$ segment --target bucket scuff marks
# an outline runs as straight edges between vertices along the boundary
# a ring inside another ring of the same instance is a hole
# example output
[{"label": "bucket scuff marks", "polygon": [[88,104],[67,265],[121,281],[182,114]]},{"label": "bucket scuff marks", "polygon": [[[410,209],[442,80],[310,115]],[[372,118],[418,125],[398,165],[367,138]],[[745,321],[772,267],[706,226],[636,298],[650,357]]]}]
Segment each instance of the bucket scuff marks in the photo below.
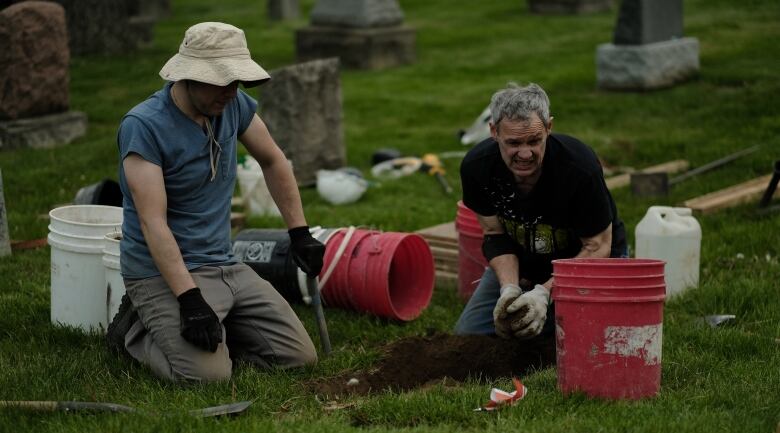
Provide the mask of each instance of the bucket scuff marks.
[{"label": "bucket scuff marks", "polygon": [[644,361],[645,365],[656,365],[661,362],[662,344],[662,324],[639,326],[609,326],[605,328],[604,335],[604,353],[613,354],[628,357],[641,357]]}]

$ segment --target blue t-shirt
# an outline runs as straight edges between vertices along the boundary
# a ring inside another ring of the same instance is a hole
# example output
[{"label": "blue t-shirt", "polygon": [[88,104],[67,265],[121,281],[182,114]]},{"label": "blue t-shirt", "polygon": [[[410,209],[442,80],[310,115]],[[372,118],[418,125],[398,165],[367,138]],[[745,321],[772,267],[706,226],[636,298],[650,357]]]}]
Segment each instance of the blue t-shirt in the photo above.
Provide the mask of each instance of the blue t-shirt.
[{"label": "blue t-shirt", "polygon": [[120,245],[122,275],[126,278],[144,278],[161,275],[152,258],[141,229],[139,219],[121,163],[128,154],[135,153],[162,169],[167,197],[167,221],[180,250],[186,267],[190,270],[204,265],[235,262],[231,249],[230,236],[230,202],[235,186],[237,154],[237,138],[248,128],[257,108],[257,102],[242,91],[226,106],[221,116],[211,118],[214,134],[222,149],[218,159],[216,178],[211,182],[210,145],[206,132],[176,107],[170,96],[171,82],[128,112],[121,122],[118,134],[118,142],[120,154],[119,179],[123,195],[124,216],[122,229],[123,235]]}]

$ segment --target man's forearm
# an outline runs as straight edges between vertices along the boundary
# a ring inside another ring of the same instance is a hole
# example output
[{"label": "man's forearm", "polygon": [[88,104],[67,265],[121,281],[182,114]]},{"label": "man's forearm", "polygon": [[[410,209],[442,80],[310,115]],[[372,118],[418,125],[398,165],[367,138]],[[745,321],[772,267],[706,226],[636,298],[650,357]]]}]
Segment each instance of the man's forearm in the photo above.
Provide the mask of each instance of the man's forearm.
[{"label": "man's forearm", "polygon": [[505,254],[503,255],[497,256],[492,259],[489,264],[490,266],[496,274],[498,280],[501,286],[508,284],[519,284],[519,261],[516,255],[512,254]]},{"label": "man's forearm", "polygon": [[292,228],[306,225],[306,221],[304,215],[300,195],[294,175],[290,165],[286,159],[277,159],[271,164],[262,166],[263,173],[271,195],[280,211],[283,219],[288,227]]},{"label": "man's forearm", "polygon": [[159,271],[175,296],[177,296],[186,291],[196,286],[195,282],[187,269],[181,256],[181,252],[175,239],[167,224],[163,220],[146,224],[142,222],[141,226],[143,234],[152,257]]}]

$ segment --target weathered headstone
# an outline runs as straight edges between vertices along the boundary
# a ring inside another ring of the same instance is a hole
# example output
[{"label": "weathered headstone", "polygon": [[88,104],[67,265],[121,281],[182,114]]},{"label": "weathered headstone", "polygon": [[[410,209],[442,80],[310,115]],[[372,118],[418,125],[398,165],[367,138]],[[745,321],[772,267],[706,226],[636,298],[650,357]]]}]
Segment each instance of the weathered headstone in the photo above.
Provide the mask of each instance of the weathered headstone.
[{"label": "weathered headstone", "polygon": [[260,104],[260,112],[274,139],[292,162],[297,181],[302,186],[313,185],[316,181],[316,172],[320,169],[334,169],[342,167],[346,164],[346,153],[343,141],[342,118],[342,105],[338,59],[330,58],[297,64],[270,72],[273,79],[261,87]]},{"label": "weathered headstone", "polygon": [[68,111],[69,103],[68,85],[69,81],[68,65],[69,61],[68,39],[63,8],[54,2],[29,1],[15,4],[0,11],[0,68],[0,123],[0,150],[18,147],[51,147],[69,142],[86,132],[86,117],[83,113]]},{"label": "weathered headstone", "polygon": [[60,4],[65,8],[68,27],[70,50],[73,55],[122,53],[135,49],[140,45],[151,42],[155,18],[143,15],[138,0],[51,0]]},{"label": "weathered headstone", "polygon": [[338,56],[345,67],[360,69],[380,69],[412,63],[416,60],[415,45],[415,30],[403,24],[403,14],[396,0],[319,0],[311,13],[311,26],[296,31],[296,48],[299,61]]},{"label": "weathered headstone", "polygon": [[269,19],[275,21],[297,19],[300,15],[300,8],[298,0],[268,0],[267,5],[267,11]]},{"label": "weathered headstone", "polygon": [[699,41],[695,38],[683,37],[683,25],[682,0],[622,0],[615,31],[613,43],[602,44],[597,47],[597,80],[599,88],[618,90],[647,90],[668,87],[686,80],[699,72]]},{"label": "weathered headstone", "polygon": [[7,215],[4,198],[2,176],[2,172],[0,169],[0,257],[11,254],[10,239],[7,221]]},{"label": "weathered headstone", "polygon": [[611,9],[614,0],[529,0],[529,11],[536,14],[580,14],[607,11]]},{"label": "weathered headstone", "polygon": [[613,43],[617,45],[639,45],[683,38],[683,6],[681,0],[663,0],[641,1],[631,0],[622,2],[620,7],[617,21],[614,32]]},{"label": "weathered headstone", "polygon": [[67,110],[69,103],[68,85],[69,79],[69,56],[64,9],[53,2],[31,1],[16,4],[0,11],[0,61],[0,109],[0,120],[14,119]]},{"label": "weathered headstone", "polygon": [[137,4],[137,11],[131,10],[131,15],[143,16],[152,18],[155,21],[161,18],[167,17],[171,14],[170,0],[139,0]]}]

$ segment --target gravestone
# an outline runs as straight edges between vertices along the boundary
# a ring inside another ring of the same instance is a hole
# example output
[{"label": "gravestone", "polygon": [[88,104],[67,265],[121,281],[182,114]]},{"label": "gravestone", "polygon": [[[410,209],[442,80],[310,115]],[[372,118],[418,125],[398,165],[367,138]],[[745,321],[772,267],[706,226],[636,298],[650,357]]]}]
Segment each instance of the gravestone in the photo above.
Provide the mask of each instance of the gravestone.
[{"label": "gravestone", "polygon": [[0,257],[11,254],[10,239],[7,221],[7,215],[4,198],[2,176],[2,172],[0,169]]},{"label": "gravestone", "polygon": [[316,183],[316,172],[320,169],[334,169],[342,167],[346,164],[346,153],[343,141],[342,118],[342,103],[339,73],[339,61],[335,58],[311,61],[294,65],[270,72],[273,79],[261,87],[259,111],[273,138],[291,161],[299,185],[308,186]]},{"label": "gravestone", "polygon": [[396,0],[319,0],[311,13],[311,26],[296,31],[296,48],[298,59],[302,61],[321,58],[338,57],[345,67],[360,69],[382,69],[412,63],[416,60],[415,45],[415,30],[403,24],[403,13]]},{"label": "gravestone", "polygon": [[529,0],[528,3],[530,12],[537,14],[580,14],[607,11],[611,9],[614,0]]},{"label": "gravestone", "polygon": [[299,19],[300,13],[299,0],[268,0],[267,7],[267,11],[269,19],[275,21]]},{"label": "gravestone", "polygon": [[123,53],[134,50],[140,46],[151,42],[153,35],[153,28],[156,18],[148,14],[151,7],[146,4],[149,0],[137,1],[139,0],[51,0],[60,4],[65,8],[68,27],[70,51],[73,55],[94,54],[110,54]]},{"label": "gravestone", "polygon": [[86,132],[86,117],[83,113],[68,111],[69,103],[69,51],[64,9],[56,3],[39,1],[29,1],[14,4],[0,11],[0,68],[0,123],[0,150],[18,147],[51,147],[69,142]]},{"label": "gravestone", "polygon": [[597,80],[599,88],[618,90],[647,90],[668,87],[688,79],[699,72],[699,43],[697,39],[683,36],[683,13],[682,0],[623,0],[615,27],[613,43],[602,44],[597,47]]},{"label": "gravestone", "polygon": [[156,22],[159,19],[167,17],[171,14],[170,0],[139,0],[134,10],[132,3],[131,6],[131,16],[139,16],[148,17]]}]

